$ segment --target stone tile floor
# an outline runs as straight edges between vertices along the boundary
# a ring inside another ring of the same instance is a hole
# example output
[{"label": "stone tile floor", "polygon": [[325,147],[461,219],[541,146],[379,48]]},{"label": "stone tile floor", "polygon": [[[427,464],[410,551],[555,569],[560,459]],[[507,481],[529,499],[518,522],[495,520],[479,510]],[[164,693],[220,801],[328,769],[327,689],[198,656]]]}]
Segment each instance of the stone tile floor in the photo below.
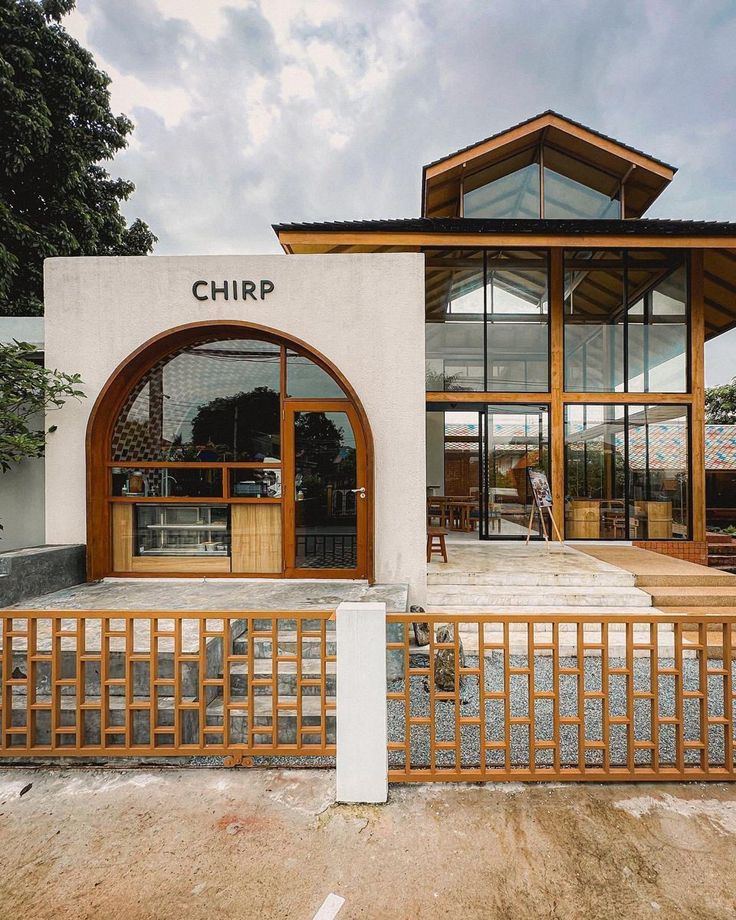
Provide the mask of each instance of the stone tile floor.
[{"label": "stone tile floor", "polygon": [[99,610],[189,610],[193,611],[300,610],[331,610],[343,601],[365,601],[386,602],[388,611],[401,612],[407,609],[408,589],[406,585],[369,584],[362,581],[332,580],[207,579],[110,579],[79,585],[21,602],[12,609]]},{"label": "stone tile floor", "polygon": [[517,574],[521,571],[533,572],[539,574],[560,574],[591,575],[621,572],[618,567],[586,554],[566,544],[533,542],[527,545],[522,541],[472,541],[448,544],[448,563],[434,560],[428,564],[428,573],[445,575],[492,572],[499,575],[506,573]]}]

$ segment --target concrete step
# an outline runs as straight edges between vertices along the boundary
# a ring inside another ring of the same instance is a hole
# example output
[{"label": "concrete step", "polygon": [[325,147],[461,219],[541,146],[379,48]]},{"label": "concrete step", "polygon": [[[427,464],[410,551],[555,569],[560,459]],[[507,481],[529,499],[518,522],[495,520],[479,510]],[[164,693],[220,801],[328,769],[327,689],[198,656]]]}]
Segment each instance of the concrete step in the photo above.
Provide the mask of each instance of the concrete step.
[{"label": "concrete step", "polygon": [[702,572],[691,573],[643,574],[638,575],[636,583],[638,587],[646,590],[657,587],[669,587],[673,588],[688,587],[715,587],[720,586],[727,587],[732,586],[736,591],[736,578],[728,573],[708,567],[701,566]]},{"label": "concrete step", "polygon": [[715,631],[723,628],[716,620],[720,617],[728,617],[732,616],[736,617],[736,600],[733,606],[721,605],[709,606],[672,606],[663,611],[664,615],[683,615],[697,617],[712,616],[716,621],[707,627]]},{"label": "concrete step", "polygon": [[652,587],[647,589],[651,595],[652,604],[661,608],[682,607],[693,608],[716,607],[736,607],[736,587],[680,587],[676,587]]},{"label": "concrete step", "polygon": [[[511,607],[505,607],[490,605],[463,605],[461,609],[444,606],[427,605],[425,610],[429,613],[446,615],[447,622],[457,621],[462,622],[463,615],[486,614],[492,614],[517,617],[521,620],[529,616],[542,615],[584,616],[593,619],[609,616],[624,616],[638,613],[648,616],[664,617],[664,612],[653,607],[639,608],[634,609],[630,606],[587,606],[583,608],[567,606],[549,606],[545,607],[520,605]],[[416,614],[417,620],[421,620],[421,614]]]},{"label": "concrete step", "polygon": [[497,608],[504,607],[603,607],[649,607],[652,603],[648,594],[633,587],[604,587],[579,585],[570,587],[516,586],[504,588],[482,585],[456,584],[428,585],[427,604],[434,607],[481,606]]},{"label": "concrete step", "polygon": [[587,573],[573,572],[563,573],[535,572],[531,571],[505,572],[486,571],[482,572],[428,572],[428,585],[460,584],[467,585],[490,586],[502,588],[517,587],[634,587],[636,577],[630,572],[613,570],[609,572]]}]

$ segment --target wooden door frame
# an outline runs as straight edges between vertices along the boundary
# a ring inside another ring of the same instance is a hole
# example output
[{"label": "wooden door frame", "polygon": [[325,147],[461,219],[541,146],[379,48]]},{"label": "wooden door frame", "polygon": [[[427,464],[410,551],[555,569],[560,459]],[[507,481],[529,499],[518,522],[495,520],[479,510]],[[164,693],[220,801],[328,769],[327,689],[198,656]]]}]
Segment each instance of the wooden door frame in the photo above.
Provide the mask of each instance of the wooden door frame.
[{"label": "wooden door frame", "polygon": [[[372,464],[359,413],[349,399],[305,399],[289,398],[283,401],[284,410],[282,452],[282,518],[284,575],[288,578],[308,577],[313,578],[344,578],[373,580],[370,565],[372,555],[370,551],[374,503],[373,498]],[[296,529],[295,468],[294,417],[297,412],[342,412],[346,414],[352,426],[356,442],[356,488],[363,486],[366,490],[366,499],[356,499],[357,565],[355,569],[316,569],[300,568],[296,566]]]},{"label": "wooden door frame", "polygon": [[[86,435],[87,535],[87,581],[93,581],[114,574],[112,562],[111,505],[109,499],[109,467],[111,442],[114,425],[127,397],[147,371],[161,359],[181,348],[201,341],[203,337],[224,338],[249,338],[272,342],[305,355],[330,375],[346,394],[348,404],[354,409],[366,450],[367,526],[366,543],[366,576],[372,584],[375,580],[374,542],[375,536],[374,507],[374,453],[372,433],[367,414],[356,392],[344,374],[325,356],[302,340],[272,327],[236,320],[208,320],[173,327],[151,337],[125,358],[114,370],[98,394],[88,420]],[[286,400],[282,391],[282,407]]]}]

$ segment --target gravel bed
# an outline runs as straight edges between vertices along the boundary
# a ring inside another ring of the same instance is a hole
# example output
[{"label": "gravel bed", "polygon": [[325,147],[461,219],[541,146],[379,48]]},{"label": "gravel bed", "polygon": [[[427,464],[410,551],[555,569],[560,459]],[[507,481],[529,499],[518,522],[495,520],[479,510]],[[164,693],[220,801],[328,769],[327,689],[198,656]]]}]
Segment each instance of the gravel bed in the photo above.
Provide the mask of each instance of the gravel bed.
[{"label": "gravel bed", "polygon": [[[458,700],[435,701],[435,736],[437,741],[455,741],[455,711]],[[477,767],[480,762],[480,727],[460,726],[460,767]],[[429,766],[429,726],[412,726],[410,742],[411,765],[420,768]],[[512,767],[529,766],[529,734],[527,725],[512,725],[510,735]],[[458,715],[469,717],[479,716],[479,677],[470,676],[463,678]],[[504,704],[502,700],[486,700],[486,741],[502,741],[504,736]],[[510,675],[511,716],[528,716],[529,708],[527,677],[520,675]],[[426,678],[419,676],[410,677],[411,716],[430,716],[430,704]],[[491,692],[504,691],[503,654],[494,651],[485,657],[485,690]],[[553,728],[552,700],[537,700],[535,708],[535,741],[551,740]],[[560,675],[560,716],[577,716],[577,678],[573,675]],[[625,676],[609,675],[609,716],[625,716],[627,697]],[[585,701],[585,738],[589,741],[602,740],[602,699]],[[612,766],[625,766],[627,762],[626,725],[611,725],[610,730],[610,761]],[[561,761],[563,765],[578,766],[577,725],[560,727]],[[651,700],[637,699],[634,705],[634,735],[636,740],[650,740]],[[552,657],[539,655],[534,661],[535,692],[551,691],[553,687]],[[660,717],[675,716],[675,677],[665,675],[659,678]],[[388,701],[389,740],[404,742],[404,702]],[[586,692],[602,690],[602,662],[600,657],[586,656],[584,660],[584,687]],[[685,740],[698,740],[700,732],[699,700],[684,700]],[[723,677],[711,676],[708,681],[708,711],[710,716],[724,715]],[[659,755],[661,764],[675,764],[675,726],[660,726]],[[648,658],[634,658],[634,688],[638,693],[650,690],[650,662]],[[715,765],[724,761],[724,727],[716,726],[710,730],[710,762]],[[699,690],[699,662],[695,659],[684,659],[684,690]],[[456,751],[437,751],[436,766],[455,767]],[[504,751],[486,751],[487,767],[504,767]],[[593,766],[603,765],[603,751],[587,750],[586,765]],[[536,766],[553,765],[553,751],[536,751]],[[390,767],[404,767],[404,751],[389,752]],[[635,764],[644,765],[651,763],[651,750],[636,750]],[[428,655],[413,654],[412,667],[428,667]],[[685,752],[685,764],[699,764],[699,751],[691,750]],[[510,656],[511,667],[527,667],[527,656]],[[578,666],[576,658],[560,658],[561,668]],[[405,682],[393,681],[390,688],[393,692],[405,692]],[[610,658],[609,668],[625,667],[625,660]],[[673,659],[659,658],[659,668],[673,667]],[[466,656],[466,666],[477,667],[478,656]],[[720,666],[720,661],[713,661],[711,667]]]}]

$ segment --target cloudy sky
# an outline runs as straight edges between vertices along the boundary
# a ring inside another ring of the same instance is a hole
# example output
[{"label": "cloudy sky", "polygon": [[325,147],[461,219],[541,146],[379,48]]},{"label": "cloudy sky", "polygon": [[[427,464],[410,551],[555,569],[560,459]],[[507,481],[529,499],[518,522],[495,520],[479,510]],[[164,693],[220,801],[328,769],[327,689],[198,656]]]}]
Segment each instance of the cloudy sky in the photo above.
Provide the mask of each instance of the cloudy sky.
[{"label": "cloudy sky", "polygon": [[[557,0],[523,3],[512,0],[308,0],[78,0],[78,9],[63,20],[69,31],[93,52],[99,65],[112,76],[112,109],[126,113],[136,125],[129,147],[110,165],[113,172],[133,180],[138,188],[125,210],[129,218],[142,217],[160,238],[157,254],[280,252],[269,225],[279,221],[418,216],[421,165],[550,107],[679,167],[681,171],[650,212],[651,216],[736,220],[736,0]],[[736,333],[709,345],[707,372],[709,384],[727,382],[736,371]]]}]

